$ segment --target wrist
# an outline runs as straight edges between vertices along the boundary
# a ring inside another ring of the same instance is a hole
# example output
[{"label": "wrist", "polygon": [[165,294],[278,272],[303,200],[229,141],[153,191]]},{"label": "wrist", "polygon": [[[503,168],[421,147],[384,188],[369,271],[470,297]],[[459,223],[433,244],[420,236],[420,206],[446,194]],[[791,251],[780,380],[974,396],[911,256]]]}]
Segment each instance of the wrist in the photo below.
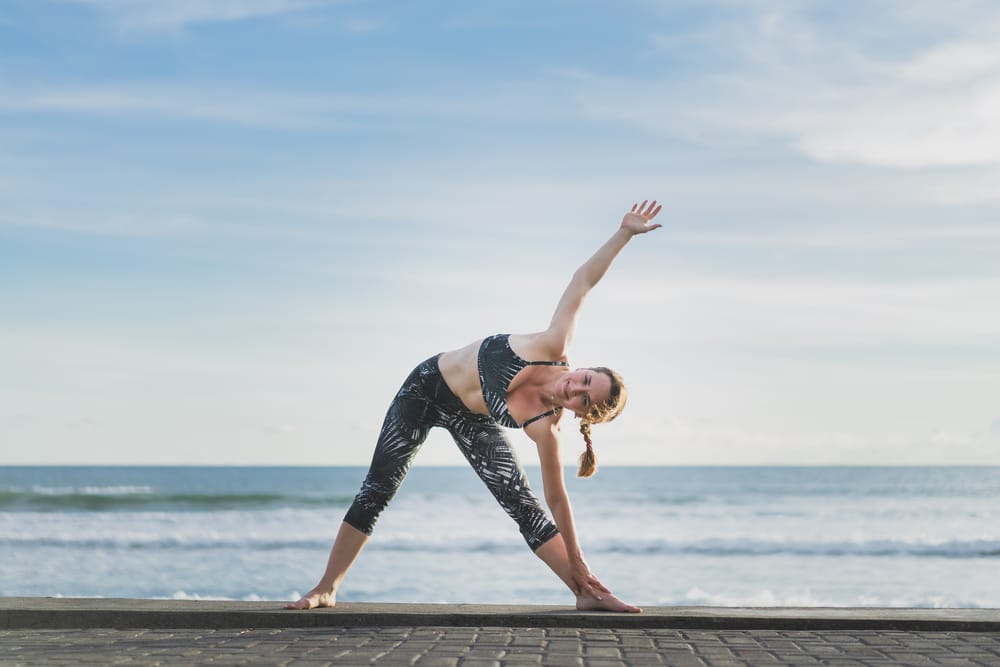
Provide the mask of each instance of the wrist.
[{"label": "wrist", "polygon": [[311,592],[323,594],[333,594],[336,590],[336,582],[326,580],[324,577],[312,590]]}]

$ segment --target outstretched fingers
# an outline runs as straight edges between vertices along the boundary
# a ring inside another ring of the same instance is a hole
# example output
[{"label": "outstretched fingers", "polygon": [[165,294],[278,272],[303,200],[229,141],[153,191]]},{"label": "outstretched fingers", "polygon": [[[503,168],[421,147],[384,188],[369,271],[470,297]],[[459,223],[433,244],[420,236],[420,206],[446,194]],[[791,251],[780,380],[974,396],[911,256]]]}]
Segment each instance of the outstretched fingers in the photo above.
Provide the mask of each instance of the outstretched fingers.
[{"label": "outstretched fingers", "polygon": [[634,203],[629,212],[642,216],[647,220],[650,220],[658,214],[662,208],[662,205],[658,205],[656,199],[651,202],[648,200],[643,200],[642,204]]},{"label": "outstretched fingers", "polygon": [[584,577],[576,577],[575,586],[573,592],[577,595],[588,595],[599,599],[605,595],[611,595],[611,590],[604,586],[596,576],[591,573],[587,573]]},{"label": "outstretched fingers", "polygon": [[611,594],[611,591],[599,581],[596,577],[592,577],[588,583],[592,593],[601,594]]}]

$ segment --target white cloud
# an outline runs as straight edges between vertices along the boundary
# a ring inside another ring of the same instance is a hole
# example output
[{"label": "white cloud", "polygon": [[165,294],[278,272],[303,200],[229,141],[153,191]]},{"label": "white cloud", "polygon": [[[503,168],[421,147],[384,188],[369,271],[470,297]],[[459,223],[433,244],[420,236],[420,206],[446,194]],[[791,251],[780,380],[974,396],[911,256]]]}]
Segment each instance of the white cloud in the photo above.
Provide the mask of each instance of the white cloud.
[{"label": "white cloud", "polygon": [[898,68],[899,75],[906,80],[924,84],[945,84],[970,81],[995,76],[1000,68],[1000,51],[995,43],[962,42],[945,44],[924,52]]},{"label": "white cloud", "polygon": [[[778,139],[814,161],[905,168],[1000,165],[1000,27],[1000,12],[995,4],[980,4],[976,21],[933,30],[905,32],[912,20],[904,5],[877,5],[871,8],[872,18],[859,29],[856,23],[818,22],[809,15],[810,3],[778,5],[739,5],[744,11],[740,22],[717,22],[692,44],[711,54],[730,54],[734,61],[722,67],[707,65],[697,76],[647,81],[595,77],[579,81],[582,109],[596,117],[615,120],[660,134],[706,144],[743,144]],[[911,34],[910,53],[900,53],[898,44],[872,47],[879,34]],[[651,41],[669,58],[677,57],[671,35],[657,35]],[[644,90],[643,104],[629,103],[629,91]],[[936,14],[949,13],[937,5]]]},{"label": "white cloud", "polygon": [[239,21],[260,17],[270,17],[295,13],[319,7],[341,4],[338,0],[100,0],[66,0],[91,7],[107,15],[116,25],[125,30],[174,30],[191,24]]},{"label": "white cloud", "polygon": [[373,19],[357,18],[345,19],[342,24],[346,31],[357,34],[364,34],[379,31],[383,26],[382,22]]},{"label": "white cloud", "polygon": [[1000,164],[1000,67],[994,67],[994,78],[956,91],[949,80],[945,85],[908,85],[895,81],[874,81],[865,85],[820,91],[820,105],[810,101],[791,102],[792,108],[784,112],[776,110],[770,122],[774,129],[789,134],[792,142],[802,153],[822,162],[845,162],[887,167],[909,168]]},{"label": "white cloud", "polygon": [[877,229],[847,229],[843,230],[817,229],[790,229],[760,230],[749,232],[727,230],[721,231],[688,228],[671,232],[671,238],[680,243],[704,243],[719,246],[737,245],[744,246],[838,249],[881,249],[902,244],[926,243],[931,245],[946,241],[966,241],[974,243],[1000,242],[1000,227],[994,226],[964,224],[952,226],[943,225],[933,226],[918,225]]},{"label": "white cloud", "polygon": [[6,225],[66,231],[72,233],[135,238],[144,238],[186,235],[203,228],[202,221],[192,216],[180,214],[145,214],[141,215],[116,213],[107,215],[81,214],[73,210],[69,210],[62,213],[32,213],[24,215],[8,214],[0,219],[0,226]]},{"label": "white cloud", "polygon": [[535,121],[559,118],[561,105],[554,104],[560,91],[544,84],[474,86],[466,88],[359,94],[350,92],[318,93],[276,89],[245,88],[229,85],[156,85],[123,83],[114,85],[101,84],[0,87],[0,112],[45,112],[121,116],[140,120],[161,119],[233,124],[246,127],[298,130],[347,130],[370,126],[381,119],[404,119],[501,121],[521,118],[524,109],[532,109]]},{"label": "white cloud", "polygon": [[[824,345],[859,345],[898,344],[934,346],[994,345],[1000,338],[1000,310],[983,308],[983,304],[1000,302],[1000,282],[994,279],[925,280],[905,282],[877,282],[820,280],[799,278],[767,279],[745,277],[725,278],[687,274],[656,274],[655,280],[645,279],[643,289],[614,295],[614,303],[630,313],[630,326],[638,330],[657,331],[673,345],[710,346],[715,354],[739,352],[749,346],[780,350],[790,345],[807,343],[817,347],[810,356],[821,359]],[[597,308],[610,307],[602,293],[593,298]],[[662,321],[683,322],[683,326],[663,328]]]},{"label": "white cloud", "polygon": [[976,205],[1000,202],[1000,187],[996,187],[1000,180],[1000,167],[983,168],[965,168],[952,173],[932,173],[920,179],[919,187],[910,189],[910,195],[932,204],[949,205]]},{"label": "white cloud", "polygon": [[[630,79],[589,76],[572,67],[533,85],[496,81],[480,90],[470,88],[375,96],[343,94],[331,95],[209,87],[184,90],[131,86],[19,90],[0,95],[0,108],[163,117],[274,128],[337,129],[370,122],[373,117],[478,118],[519,117],[528,109],[536,122],[542,113],[569,120],[573,114],[631,125],[653,133],[708,144],[744,144],[778,139],[800,154],[816,161],[904,168],[1000,165],[1000,51],[994,47],[1000,37],[1000,13],[994,5],[975,5],[982,15],[972,27],[953,22],[948,38],[914,37],[918,49],[908,55],[870,48],[864,29],[856,37],[845,25],[831,28],[808,17],[809,2],[762,6],[746,3],[723,3],[742,8],[746,20],[717,23],[693,40],[700,51],[733,54],[733,61],[722,70],[700,69],[685,77]],[[128,25],[163,26],[290,13],[327,3],[316,0],[232,0],[225,2],[130,0],[75,0],[102,9]],[[884,32],[912,20],[912,11],[892,5],[878,5],[877,21]],[[346,29],[367,30],[377,25],[363,19],[350,19]],[[989,188],[977,187],[971,196],[989,200]],[[653,34],[651,43],[669,43],[671,38]],[[563,92],[575,89],[575,109]],[[633,92],[645,90],[642,100],[636,103]]]},{"label": "white cloud", "polygon": [[208,88],[124,85],[118,86],[95,85],[91,86],[55,86],[23,90],[8,90],[0,93],[0,110],[11,112],[48,112],[123,116],[144,119],[171,119],[235,124],[248,127],[294,129],[336,128],[342,124],[340,118],[361,112],[372,112],[389,103],[378,99],[362,99],[346,96],[247,91],[223,87]]},{"label": "white cloud", "polygon": [[[378,95],[322,94],[209,87],[179,89],[133,86],[53,87],[0,94],[0,109],[160,117],[285,129],[344,129],[386,118],[517,118],[530,109],[532,120],[571,119],[575,115],[630,125],[652,133],[707,144],[743,145],[778,139],[796,152],[815,161],[897,168],[1000,166],[1000,51],[994,46],[1000,36],[995,8],[974,29],[954,30],[949,42],[924,37],[922,47],[910,54],[875,51],[842,28],[838,33],[818,24],[790,4],[777,9],[748,9],[744,24],[723,23],[695,40],[707,52],[735,54],[739,58],[722,70],[700,70],[684,77],[631,79],[588,75],[577,68],[550,71],[538,82],[494,82],[489,86]],[[223,20],[296,11],[321,4],[316,0],[210,3],[82,0],[133,23],[174,26],[202,20]],[[965,196],[989,201],[992,188],[976,187]],[[362,19],[350,20],[346,29],[369,30],[377,25]],[[885,30],[904,20],[902,10],[882,20]],[[653,35],[652,43],[667,43],[668,37]],[[942,200],[957,195],[954,189],[940,194]],[[635,102],[633,92],[644,89],[642,101]]]}]

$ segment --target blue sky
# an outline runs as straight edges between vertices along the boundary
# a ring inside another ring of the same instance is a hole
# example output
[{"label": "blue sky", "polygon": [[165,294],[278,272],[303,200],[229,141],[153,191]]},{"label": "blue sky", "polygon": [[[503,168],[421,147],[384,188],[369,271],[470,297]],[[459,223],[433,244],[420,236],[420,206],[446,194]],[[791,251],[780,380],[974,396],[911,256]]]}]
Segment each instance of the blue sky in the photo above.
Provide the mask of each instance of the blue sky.
[{"label": "blue sky", "polygon": [[[412,366],[429,355],[498,331],[528,332],[544,328],[569,275],[613,230],[628,205],[645,197],[664,200],[663,229],[633,241],[585,306],[571,362],[615,366],[628,380],[632,399],[621,420],[594,430],[602,462],[625,464],[1000,464],[1000,35],[1000,6],[991,1],[842,2],[776,1],[376,3],[311,0],[12,0],[0,7],[0,463],[366,464],[387,402]],[[461,463],[445,433],[427,443],[417,463]],[[567,459],[580,448],[573,424],[565,425]],[[530,441],[513,434],[526,463],[533,459]]]}]

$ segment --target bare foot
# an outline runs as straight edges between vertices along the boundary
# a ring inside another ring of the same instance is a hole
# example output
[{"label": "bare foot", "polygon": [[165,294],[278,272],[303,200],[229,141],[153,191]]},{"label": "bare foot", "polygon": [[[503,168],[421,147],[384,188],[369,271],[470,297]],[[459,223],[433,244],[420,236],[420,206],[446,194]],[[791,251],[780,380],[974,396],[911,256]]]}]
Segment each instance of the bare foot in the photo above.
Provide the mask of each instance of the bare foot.
[{"label": "bare foot", "polygon": [[577,597],[576,604],[576,609],[583,611],[609,611],[614,612],[637,613],[642,612],[641,608],[626,603],[610,594],[603,594],[600,599],[589,595],[582,595]]},{"label": "bare foot", "polygon": [[295,602],[285,606],[285,609],[304,610],[320,607],[334,607],[336,602],[335,599],[335,592],[318,592],[314,589]]}]

